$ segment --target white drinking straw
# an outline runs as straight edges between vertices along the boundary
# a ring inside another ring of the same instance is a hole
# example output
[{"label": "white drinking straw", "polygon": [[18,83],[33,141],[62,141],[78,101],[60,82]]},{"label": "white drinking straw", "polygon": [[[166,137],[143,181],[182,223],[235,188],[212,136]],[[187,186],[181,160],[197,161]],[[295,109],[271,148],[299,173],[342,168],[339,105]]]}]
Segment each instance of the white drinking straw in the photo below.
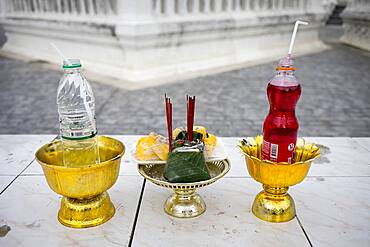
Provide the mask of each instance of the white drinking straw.
[{"label": "white drinking straw", "polygon": [[54,43],[50,42],[50,44],[57,52],[61,57],[63,60],[63,61],[68,60],[66,58],[61,51]]},{"label": "white drinking straw", "polygon": [[295,23],[294,29],[293,32],[291,39],[290,45],[289,47],[288,56],[290,57],[291,55],[295,40],[299,24],[308,25],[308,22],[304,22],[304,21],[297,20]]}]

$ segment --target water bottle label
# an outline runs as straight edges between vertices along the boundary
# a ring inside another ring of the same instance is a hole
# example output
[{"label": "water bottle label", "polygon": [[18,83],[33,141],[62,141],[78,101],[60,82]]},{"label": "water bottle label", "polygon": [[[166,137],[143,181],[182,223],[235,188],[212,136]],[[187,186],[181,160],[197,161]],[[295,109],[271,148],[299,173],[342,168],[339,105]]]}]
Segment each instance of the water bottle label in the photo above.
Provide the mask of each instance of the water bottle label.
[{"label": "water bottle label", "polygon": [[94,137],[97,133],[97,131],[92,131],[84,132],[80,131],[82,132],[75,132],[63,133],[62,136],[63,139],[72,140],[81,140],[90,138]]},{"label": "water bottle label", "polygon": [[269,142],[265,140],[263,141],[262,150],[262,159],[265,160],[269,160],[275,162],[285,162],[292,163],[295,149],[295,145],[294,142],[285,142],[277,143],[279,144]]}]

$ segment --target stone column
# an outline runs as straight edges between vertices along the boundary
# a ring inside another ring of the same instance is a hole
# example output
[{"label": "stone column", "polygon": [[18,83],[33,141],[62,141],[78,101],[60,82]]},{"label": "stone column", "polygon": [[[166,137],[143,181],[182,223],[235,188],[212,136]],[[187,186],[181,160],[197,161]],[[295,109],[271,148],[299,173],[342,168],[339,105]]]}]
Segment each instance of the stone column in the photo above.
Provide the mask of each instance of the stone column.
[{"label": "stone column", "polygon": [[214,12],[217,13],[221,13],[222,11],[223,0],[214,0]]},{"label": "stone column", "polygon": [[[120,21],[124,21],[128,20],[133,21],[142,21],[150,19],[154,18],[153,17],[152,1],[150,0],[137,0],[133,1],[129,0],[119,0],[121,1],[117,1],[117,12],[118,20]],[[161,0],[157,0],[157,4],[160,4]],[[174,0],[169,0],[172,1]]]},{"label": "stone column", "polygon": [[178,0],[177,2],[178,12],[179,14],[186,15],[188,13],[187,4],[187,0]]},{"label": "stone column", "polygon": [[4,1],[0,1],[0,19],[1,19],[5,18],[6,8],[6,3],[8,2]]},{"label": "stone column", "polygon": [[211,3],[210,0],[206,0],[202,1],[204,2],[204,11],[202,12],[207,13],[212,12],[210,11],[211,9],[211,5],[210,7]]},{"label": "stone column", "polygon": [[199,0],[193,0],[193,12],[194,14],[198,14],[199,12],[199,6],[200,8],[199,4]]}]

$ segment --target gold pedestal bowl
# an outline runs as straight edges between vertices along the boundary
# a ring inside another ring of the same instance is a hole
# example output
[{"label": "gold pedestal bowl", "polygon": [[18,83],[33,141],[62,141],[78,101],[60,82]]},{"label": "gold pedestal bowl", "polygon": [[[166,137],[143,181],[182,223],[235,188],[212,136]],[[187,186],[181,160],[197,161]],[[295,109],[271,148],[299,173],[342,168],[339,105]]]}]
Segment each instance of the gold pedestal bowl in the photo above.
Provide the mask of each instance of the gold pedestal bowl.
[{"label": "gold pedestal bowl", "polygon": [[294,218],[296,214],[295,204],[293,199],[287,192],[289,187],[297,184],[303,181],[307,174],[313,160],[319,156],[319,148],[312,144],[297,147],[297,151],[300,155],[296,158],[296,162],[292,164],[289,164],[285,162],[277,163],[261,159],[260,151],[261,147],[255,149],[259,151],[254,151],[253,148],[249,149],[241,148],[245,156],[248,171],[252,178],[263,184],[263,190],[256,197],[252,207],[252,211],[255,216],[265,221],[272,222],[287,222]]},{"label": "gold pedestal bowl", "polygon": [[98,143],[100,159],[100,163],[88,166],[82,166],[78,167],[78,164],[72,167],[67,167],[63,166],[63,151],[62,144],[60,140],[49,143],[40,148],[36,153],[36,158],[43,170],[48,184],[53,191],[63,196],[61,203],[61,207],[58,214],[58,219],[63,225],[75,228],[85,228],[99,225],[109,220],[115,214],[115,209],[106,191],[115,183],[118,177],[119,173],[121,159],[125,151],[124,144],[115,139],[102,136],[98,136]]},{"label": "gold pedestal bowl", "polygon": [[201,196],[195,193],[196,189],[207,186],[213,183],[224,176],[230,169],[230,164],[226,158],[225,160],[208,162],[207,165],[210,173],[211,179],[203,181],[190,183],[171,183],[166,180],[163,175],[164,174],[165,164],[138,164],[138,172],[146,179],[159,186],[172,189],[174,192],[166,201],[164,205],[164,209],[167,214],[179,218],[190,218],[198,216],[204,213],[206,209],[206,205]]}]

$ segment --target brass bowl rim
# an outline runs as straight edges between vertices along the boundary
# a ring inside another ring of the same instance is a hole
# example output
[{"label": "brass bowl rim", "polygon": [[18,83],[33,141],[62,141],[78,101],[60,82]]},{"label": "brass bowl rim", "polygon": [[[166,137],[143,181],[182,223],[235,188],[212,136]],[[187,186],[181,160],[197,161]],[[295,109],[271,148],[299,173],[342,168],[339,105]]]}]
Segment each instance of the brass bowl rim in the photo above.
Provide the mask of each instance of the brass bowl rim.
[{"label": "brass bowl rim", "polygon": [[[171,188],[175,189],[179,189],[182,187],[192,187],[197,188],[205,186],[210,184],[213,183],[227,174],[231,168],[229,159],[225,159],[221,160],[217,160],[220,162],[224,162],[224,168],[221,173],[210,179],[196,182],[186,183],[171,183],[167,181],[159,180],[149,176],[141,169],[140,168],[141,166],[156,165],[158,164],[138,164],[138,170],[141,175],[145,178],[154,183],[163,187]],[[218,161],[212,161],[210,162],[206,162],[209,163],[213,163]],[[183,189],[187,189],[189,188],[185,188]]]},{"label": "brass bowl rim", "polygon": [[290,164],[287,162],[275,162],[268,160],[262,160],[254,156],[248,154],[241,150],[240,150],[242,154],[243,154],[249,158],[256,161],[261,164],[267,163],[270,165],[275,165],[292,166],[296,166],[301,165],[312,162],[312,161],[320,156],[320,154],[316,154],[315,156],[310,159],[303,161],[293,162],[295,163]]},{"label": "brass bowl rim", "polygon": [[39,152],[40,152],[47,146],[51,144],[53,144],[61,142],[61,140],[59,139],[55,139],[49,143],[45,144],[38,149],[35,154],[36,159],[39,164],[46,167],[57,170],[74,171],[78,170],[82,171],[86,170],[91,171],[91,169],[96,169],[107,165],[113,161],[122,158],[126,150],[124,143],[114,138],[106,136],[98,136],[98,138],[105,138],[110,139],[117,142],[122,145],[122,150],[119,154],[114,157],[110,159],[100,163],[82,167],[67,167],[63,166],[51,165],[41,161],[38,157]]}]

